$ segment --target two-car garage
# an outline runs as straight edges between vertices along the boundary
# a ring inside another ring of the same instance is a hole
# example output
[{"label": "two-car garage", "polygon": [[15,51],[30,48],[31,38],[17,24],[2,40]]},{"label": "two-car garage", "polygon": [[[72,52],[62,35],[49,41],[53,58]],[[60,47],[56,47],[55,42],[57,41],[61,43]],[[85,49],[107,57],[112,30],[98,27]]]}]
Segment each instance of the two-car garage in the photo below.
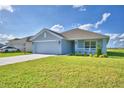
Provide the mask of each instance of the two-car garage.
[{"label": "two-car garage", "polygon": [[61,54],[61,50],[60,47],[61,49],[60,45],[61,47],[60,41],[56,40],[47,40],[45,41],[37,42],[33,42],[33,45],[35,45],[34,48],[34,53],[38,53],[49,54]]}]

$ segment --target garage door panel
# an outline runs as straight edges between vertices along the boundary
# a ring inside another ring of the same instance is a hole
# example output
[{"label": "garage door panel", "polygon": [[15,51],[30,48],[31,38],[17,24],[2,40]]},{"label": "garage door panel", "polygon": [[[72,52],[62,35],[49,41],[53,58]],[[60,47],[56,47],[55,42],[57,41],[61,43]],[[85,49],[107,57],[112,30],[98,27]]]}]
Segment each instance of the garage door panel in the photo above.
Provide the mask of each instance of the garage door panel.
[{"label": "garage door panel", "polygon": [[36,42],[35,46],[36,44],[36,48],[34,49],[36,49],[36,53],[40,53],[49,54],[60,54],[60,44],[56,41],[52,42]]}]

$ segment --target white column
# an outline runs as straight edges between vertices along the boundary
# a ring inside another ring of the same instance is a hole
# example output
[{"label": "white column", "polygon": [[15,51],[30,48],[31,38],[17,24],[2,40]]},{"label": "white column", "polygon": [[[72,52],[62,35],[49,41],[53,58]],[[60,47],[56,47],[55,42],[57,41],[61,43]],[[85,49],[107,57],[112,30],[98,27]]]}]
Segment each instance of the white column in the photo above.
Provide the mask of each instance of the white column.
[{"label": "white column", "polygon": [[91,39],[89,42],[89,54],[91,51]]},{"label": "white column", "polygon": [[77,50],[77,46],[78,40],[74,40],[75,46],[75,53]]}]

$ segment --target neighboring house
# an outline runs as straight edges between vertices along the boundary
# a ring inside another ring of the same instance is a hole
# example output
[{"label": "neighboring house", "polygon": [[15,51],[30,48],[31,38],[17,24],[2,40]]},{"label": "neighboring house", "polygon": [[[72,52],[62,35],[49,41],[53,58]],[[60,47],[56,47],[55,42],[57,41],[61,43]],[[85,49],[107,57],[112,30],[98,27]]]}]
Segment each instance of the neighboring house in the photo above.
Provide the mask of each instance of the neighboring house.
[{"label": "neighboring house", "polygon": [[32,42],[29,40],[33,37],[31,36],[23,38],[17,38],[10,40],[9,41],[7,44],[7,46],[14,47],[22,51],[24,51],[31,52],[32,50]]},{"label": "neighboring house", "polygon": [[35,53],[53,54],[68,54],[74,52],[86,53],[88,54],[90,53],[95,54],[96,52],[96,48],[98,45],[101,46],[102,52],[104,54],[106,54],[106,48],[109,38],[108,36],[103,35],[96,33],[84,30],[83,30],[76,28],[77,29],[73,29],[62,33],[58,33],[50,30],[48,29],[44,29],[42,30],[33,37],[32,37],[31,41],[32,39],[32,52]]},{"label": "neighboring house", "polygon": [[0,48],[1,48],[6,45],[0,43]]}]

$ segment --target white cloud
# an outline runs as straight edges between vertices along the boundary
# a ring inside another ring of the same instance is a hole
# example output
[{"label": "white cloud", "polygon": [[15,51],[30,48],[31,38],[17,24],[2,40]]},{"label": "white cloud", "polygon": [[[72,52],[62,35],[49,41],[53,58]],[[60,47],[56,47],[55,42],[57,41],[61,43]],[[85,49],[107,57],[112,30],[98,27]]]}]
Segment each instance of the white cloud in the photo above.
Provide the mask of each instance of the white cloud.
[{"label": "white cloud", "polygon": [[124,39],[120,39],[121,42],[124,42]]},{"label": "white cloud", "polygon": [[14,12],[13,7],[10,5],[0,5],[0,11],[5,10],[11,12],[11,13]]},{"label": "white cloud", "polygon": [[73,8],[76,8],[80,10],[78,11],[86,11],[86,9],[84,5],[73,5]]},{"label": "white cloud", "polygon": [[59,32],[63,31],[64,29],[63,25],[58,24],[53,26],[50,28],[50,29],[54,31]]},{"label": "white cloud", "polygon": [[114,34],[116,33],[112,34],[110,33],[106,33],[104,34],[109,36],[111,37],[109,38],[114,40],[115,39],[119,39],[120,35],[121,34]]},{"label": "white cloud", "polygon": [[112,14],[110,13],[105,13],[102,15],[102,19],[99,21],[98,21],[94,24],[89,24],[91,23],[87,24],[84,24],[79,26],[80,29],[89,30],[94,29],[98,29],[99,25],[100,25],[104,22],[108,20],[106,19]]},{"label": "white cloud", "polygon": [[124,38],[124,33],[120,35],[120,38]]},{"label": "white cloud", "polygon": [[85,25],[80,25],[78,28],[86,30],[91,30],[91,28],[95,25],[91,24],[83,24]]},{"label": "white cloud", "polygon": [[102,31],[101,30],[97,30],[92,32],[98,33],[102,33]]},{"label": "white cloud", "polygon": [[2,34],[0,34],[0,43],[4,43],[3,44],[7,43],[8,40],[16,38],[12,35]]},{"label": "white cloud", "polygon": [[[123,34],[117,34],[117,33],[106,33],[105,35],[107,35],[110,36],[110,39],[108,44],[108,47],[112,47],[112,48],[124,48],[124,37],[121,37],[121,36],[123,36]],[[121,38],[120,37],[121,37]]]},{"label": "white cloud", "polygon": [[107,20],[107,18],[112,14],[110,13],[105,13],[102,15],[102,19],[101,20],[96,22],[95,24],[95,28],[98,28],[99,26],[100,25]]}]

